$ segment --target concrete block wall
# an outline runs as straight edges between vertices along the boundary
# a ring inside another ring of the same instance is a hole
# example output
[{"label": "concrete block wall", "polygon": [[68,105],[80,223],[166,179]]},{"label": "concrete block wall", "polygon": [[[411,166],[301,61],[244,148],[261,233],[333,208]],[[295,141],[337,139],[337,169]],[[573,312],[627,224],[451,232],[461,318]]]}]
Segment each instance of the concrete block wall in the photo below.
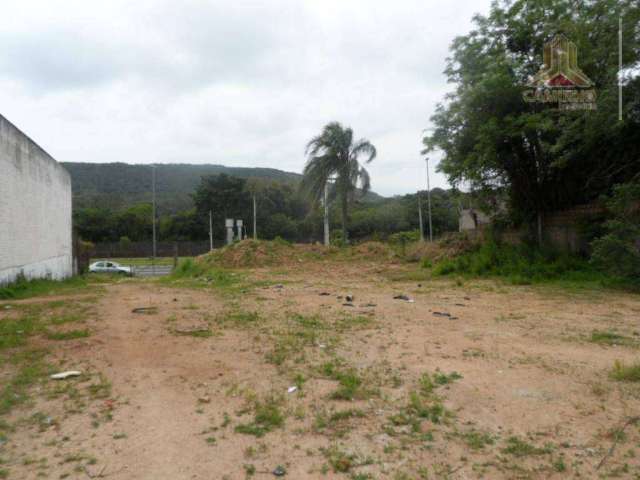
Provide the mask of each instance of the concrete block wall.
[{"label": "concrete block wall", "polygon": [[0,285],[11,283],[21,274],[30,279],[37,278],[63,279],[73,274],[72,245],[72,208],[71,181],[69,173],[40,147],[0,114]]}]

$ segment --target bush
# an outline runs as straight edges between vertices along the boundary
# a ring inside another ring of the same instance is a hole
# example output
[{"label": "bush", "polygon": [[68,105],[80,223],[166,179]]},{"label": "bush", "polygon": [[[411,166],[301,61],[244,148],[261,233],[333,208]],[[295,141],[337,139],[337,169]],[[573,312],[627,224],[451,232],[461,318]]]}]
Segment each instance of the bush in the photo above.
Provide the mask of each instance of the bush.
[{"label": "bush", "polygon": [[578,257],[523,245],[514,246],[500,243],[494,240],[490,240],[485,242],[471,251],[449,259],[445,259],[437,263],[433,269],[434,275],[441,276],[453,274],[458,274],[485,277],[490,276],[496,276],[505,277],[515,284],[526,284],[561,278],[573,280],[586,279],[594,279],[598,277],[586,260]]},{"label": "bush", "polygon": [[593,249],[591,261],[597,268],[610,274],[628,279],[637,280],[640,276],[640,183],[630,183],[616,186],[611,197],[605,201],[610,218],[605,224],[606,234],[595,240],[591,244]]}]

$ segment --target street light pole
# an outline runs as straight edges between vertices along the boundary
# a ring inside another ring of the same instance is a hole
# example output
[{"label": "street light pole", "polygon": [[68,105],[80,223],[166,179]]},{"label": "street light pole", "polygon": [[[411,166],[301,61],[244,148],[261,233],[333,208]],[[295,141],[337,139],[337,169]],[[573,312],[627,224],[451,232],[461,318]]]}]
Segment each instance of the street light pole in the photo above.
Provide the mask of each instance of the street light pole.
[{"label": "street light pole", "polygon": [[426,164],[427,184],[428,208],[428,212],[429,234],[429,241],[433,243],[433,236],[432,217],[431,198],[430,189],[429,166],[429,158],[425,157]]},{"label": "street light pole", "polygon": [[420,190],[418,190],[417,195],[418,210],[419,216],[420,241],[424,243],[424,232],[423,221],[422,210],[421,201]]},{"label": "street light pole", "polygon": [[153,238],[152,255],[152,270],[155,275],[155,261],[157,252],[156,237],[156,167],[154,163],[152,166],[152,223],[152,234]]},{"label": "street light pole", "polygon": [[254,192],[253,197],[253,236],[254,240],[258,240],[257,233],[257,215],[256,196]]},{"label": "street light pole", "polygon": [[618,120],[621,121],[623,120],[622,105],[622,89],[623,85],[622,72],[622,16],[620,16],[619,19],[618,44],[619,50],[618,61],[619,59],[618,82],[618,109],[619,111]]}]

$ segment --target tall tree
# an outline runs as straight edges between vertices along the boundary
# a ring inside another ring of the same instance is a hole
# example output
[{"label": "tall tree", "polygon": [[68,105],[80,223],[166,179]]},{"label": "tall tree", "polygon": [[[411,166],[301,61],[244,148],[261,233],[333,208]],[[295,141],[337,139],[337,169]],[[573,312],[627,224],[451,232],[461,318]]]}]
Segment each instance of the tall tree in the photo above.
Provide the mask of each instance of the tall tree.
[{"label": "tall tree", "polygon": [[[437,148],[445,153],[439,167],[454,186],[464,182],[476,191],[506,193],[514,220],[532,221],[538,214],[590,201],[607,192],[617,183],[628,181],[640,172],[640,77],[629,80],[625,88],[624,121],[617,121],[617,46],[618,18],[622,17],[624,34],[623,61],[624,67],[631,67],[640,56],[640,8],[636,0],[497,0],[492,5],[489,15],[474,17],[476,28],[467,35],[455,38],[445,74],[456,88],[438,108],[432,120],[436,127],[432,134],[424,139],[427,150]],[[541,68],[543,44],[561,31],[578,46],[578,64],[595,84],[597,91],[597,111],[558,111],[525,103],[522,98],[523,85]]]},{"label": "tall tree", "polygon": [[360,157],[365,157],[365,163],[369,163],[376,157],[376,149],[367,139],[361,139],[354,142],[353,132],[352,128],[346,128],[336,121],[326,125],[320,134],[309,141],[305,152],[309,157],[304,169],[301,188],[309,194],[314,201],[319,201],[323,194],[326,183],[331,179],[335,178],[334,187],[340,203],[343,239],[348,242],[348,212],[349,206],[354,200],[358,189],[364,195],[370,188],[370,177],[368,172],[359,162]]},{"label": "tall tree", "polygon": [[202,218],[208,218],[209,212],[213,213],[214,223],[213,228],[216,238],[224,237],[224,219],[228,218],[237,219],[242,219],[246,222],[250,217],[250,196],[245,187],[247,180],[225,174],[217,175],[203,176],[193,195],[193,199],[198,215]]}]

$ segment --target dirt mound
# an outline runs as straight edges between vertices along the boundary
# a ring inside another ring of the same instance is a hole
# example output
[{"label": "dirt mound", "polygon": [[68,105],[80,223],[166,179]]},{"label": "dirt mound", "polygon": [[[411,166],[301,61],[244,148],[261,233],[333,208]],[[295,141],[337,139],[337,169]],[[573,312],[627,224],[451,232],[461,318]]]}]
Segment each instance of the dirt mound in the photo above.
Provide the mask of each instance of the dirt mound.
[{"label": "dirt mound", "polygon": [[447,258],[451,258],[472,250],[478,245],[478,241],[464,234],[455,233],[446,235],[434,242],[416,242],[407,248],[407,259],[414,261],[419,261],[428,260],[435,263]]},{"label": "dirt mound", "polygon": [[246,268],[272,266],[301,263],[305,260],[319,258],[328,254],[332,250],[318,244],[309,245],[293,244],[281,240],[265,241],[247,239],[198,257],[198,262],[230,268]]},{"label": "dirt mound", "polygon": [[212,266],[218,266],[228,268],[256,268],[272,266],[301,264],[310,261],[333,260],[337,261],[350,259],[380,261],[388,261],[397,258],[397,254],[387,244],[372,241],[345,248],[327,247],[318,243],[312,244],[293,244],[280,240],[267,241],[245,240],[198,257],[197,262]]},{"label": "dirt mound", "polygon": [[387,260],[395,258],[397,255],[390,246],[381,242],[373,241],[367,241],[352,247],[352,252],[353,256],[364,259],[377,260]]}]

